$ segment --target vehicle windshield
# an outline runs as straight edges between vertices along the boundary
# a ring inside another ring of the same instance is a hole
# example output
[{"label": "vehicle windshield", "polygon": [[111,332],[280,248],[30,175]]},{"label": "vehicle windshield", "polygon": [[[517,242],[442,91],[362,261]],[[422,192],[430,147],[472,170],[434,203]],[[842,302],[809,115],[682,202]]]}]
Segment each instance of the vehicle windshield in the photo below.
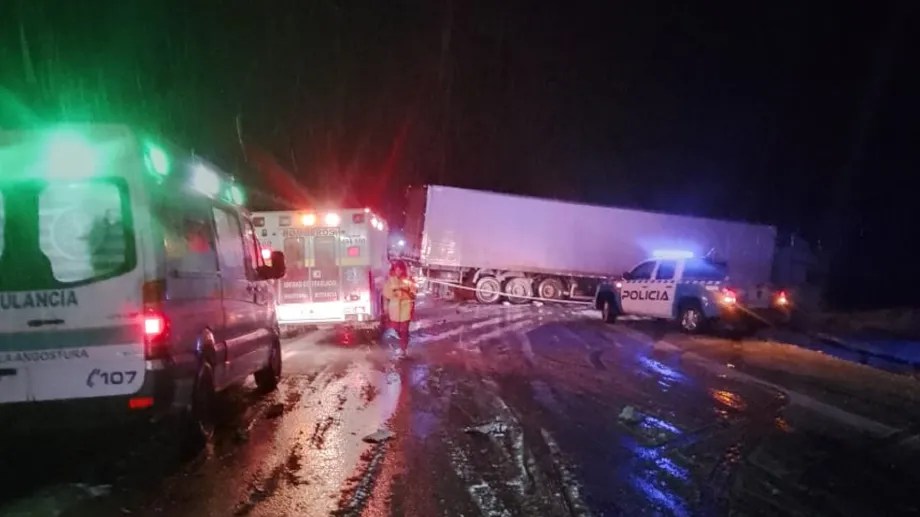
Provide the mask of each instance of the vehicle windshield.
[{"label": "vehicle windshield", "polygon": [[117,179],[98,179],[84,181],[51,183],[39,181],[0,183],[0,272],[0,291],[42,290],[76,286],[115,276],[131,269],[135,261],[133,233],[125,182]]}]

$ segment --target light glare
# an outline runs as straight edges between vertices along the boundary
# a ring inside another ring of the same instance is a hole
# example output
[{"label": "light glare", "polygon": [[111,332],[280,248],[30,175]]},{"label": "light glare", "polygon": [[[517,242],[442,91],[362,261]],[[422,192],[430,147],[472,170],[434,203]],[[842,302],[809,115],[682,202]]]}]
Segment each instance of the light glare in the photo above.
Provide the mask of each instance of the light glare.
[{"label": "light glare", "polygon": [[652,253],[654,258],[665,259],[688,259],[694,257],[694,253],[690,251],[686,250],[656,250]]},{"label": "light glare", "polygon": [[154,145],[150,144],[147,148],[147,153],[146,155],[149,169],[157,175],[164,176],[168,174],[170,169],[170,161],[166,152],[162,149]]},{"label": "light glare", "polygon": [[56,175],[86,175],[94,172],[97,165],[97,150],[81,135],[75,132],[68,131],[54,135],[49,143],[47,159],[49,173]]},{"label": "light glare", "polygon": [[194,165],[191,181],[191,186],[196,190],[210,197],[214,197],[220,192],[221,184],[220,178],[216,172],[201,164]]},{"label": "light glare", "polygon": [[243,205],[245,201],[245,195],[243,189],[237,185],[231,185],[229,192],[231,201],[235,204],[239,205]]}]

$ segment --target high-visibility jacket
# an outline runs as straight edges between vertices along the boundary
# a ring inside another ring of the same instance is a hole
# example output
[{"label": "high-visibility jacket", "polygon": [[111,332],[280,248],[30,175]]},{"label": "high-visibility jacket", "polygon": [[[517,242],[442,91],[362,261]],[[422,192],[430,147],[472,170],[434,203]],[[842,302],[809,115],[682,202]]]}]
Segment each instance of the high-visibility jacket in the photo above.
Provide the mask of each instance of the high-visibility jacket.
[{"label": "high-visibility jacket", "polygon": [[387,311],[388,317],[391,322],[403,322],[410,321],[414,310],[415,297],[417,292],[417,288],[414,282],[409,278],[402,278],[392,275],[388,277],[384,286],[383,295],[387,301]]}]

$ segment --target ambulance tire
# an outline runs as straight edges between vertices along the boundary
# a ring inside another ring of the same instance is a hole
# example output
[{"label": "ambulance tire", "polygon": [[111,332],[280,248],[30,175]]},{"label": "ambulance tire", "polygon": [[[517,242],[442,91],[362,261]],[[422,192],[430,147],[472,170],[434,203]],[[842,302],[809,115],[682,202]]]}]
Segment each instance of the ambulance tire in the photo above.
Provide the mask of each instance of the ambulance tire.
[{"label": "ambulance tire", "polygon": [[214,381],[213,369],[210,363],[202,360],[195,378],[190,407],[180,417],[179,423],[180,427],[180,454],[184,457],[191,457],[206,446],[213,436],[216,425],[216,404],[217,396]]},{"label": "ambulance tire", "polygon": [[688,300],[681,303],[678,315],[678,323],[682,331],[688,334],[697,334],[705,332],[708,322],[699,302],[695,300]]},{"label": "ambulance tire", "polygon": [[254,373],[254,380],[259,391],[263,393],[267,393],[276,389],[281,379],[282,367],[282,355],[280,341],[277,339],[273,339],[270,352],[268,363],[264,368]]},{"label": "ambulance tire", "polygon": [[502,295],[501,283],[494,277],[488,276],[479,278],[476,283],[475,299],[482,304],[494,304],[498,302]]},{"label": "ambulance tire", "polygon": [[601,309],[602,314],[602,318],[605,323],[612,324],[616,323],[618,316],[618,311],[614,304],[613,300],[608,298],[603,301]]}]

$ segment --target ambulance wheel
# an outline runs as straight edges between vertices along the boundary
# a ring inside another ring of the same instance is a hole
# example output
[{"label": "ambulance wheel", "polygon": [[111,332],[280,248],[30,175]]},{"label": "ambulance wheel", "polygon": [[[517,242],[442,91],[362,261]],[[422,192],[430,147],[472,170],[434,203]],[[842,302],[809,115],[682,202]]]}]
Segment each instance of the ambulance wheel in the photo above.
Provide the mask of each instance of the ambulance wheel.
[{"label": "ambulance wheel", "polygon": [[693,301],[691,302],[685,302],[680,309],[678,318],[678,322],[682,331],[689,334],[696,334],[701,332],[705,329],[706,319],[704,314],[698,302]]},{"label": "ambulance wheel", "polygon": [[493,304],[498,302],[501,297],[501,286],[499,281],[493,277],[481,277],[476,283],[475,297],[478,302],[484,304]]},{"label": "ambulance wheel", "polygon": [[514,277],[506,281],[504,291],[507,296],[510,303],[515,304],[525,304],[530,302],[534,294],[531,281],[526,278],[520,277]]},{"label": "ambulance wheel", "polygon": [[189,456],[194,454],[205,446],[213,437],[216,425],[215,411],[216,391],[214,386],[213,367],[206,361],[202,361],[196,376],[192,394],[192,400],[189,408],[182,417],[180,422],[181,428],[181,452],[183,456]]},{"label": "ambulance wheel", "polygon": [[540,281],[537,288],[537,293],[540,298],[547,300],[557,300],[562,298],[564,287],[562,281],[556,278],[549,277],[551,278],[546,278]]},{"label": "ambulance wheel", "polygon": [[282,367],[282,356],[280,343],[277,339],[273,339],[270,352],[268,363],[265,367],[254,374],[255,383],[260,392],[267,393],[273,391],[278,385],[281,379]]},{"label": "ambulance wheel", "polygon": [[602,314],[602,318],[605,323],[611,324],[616,323],[618,315],[616,308],[611,300],[608,299],[603,301],[601,310]]}]

